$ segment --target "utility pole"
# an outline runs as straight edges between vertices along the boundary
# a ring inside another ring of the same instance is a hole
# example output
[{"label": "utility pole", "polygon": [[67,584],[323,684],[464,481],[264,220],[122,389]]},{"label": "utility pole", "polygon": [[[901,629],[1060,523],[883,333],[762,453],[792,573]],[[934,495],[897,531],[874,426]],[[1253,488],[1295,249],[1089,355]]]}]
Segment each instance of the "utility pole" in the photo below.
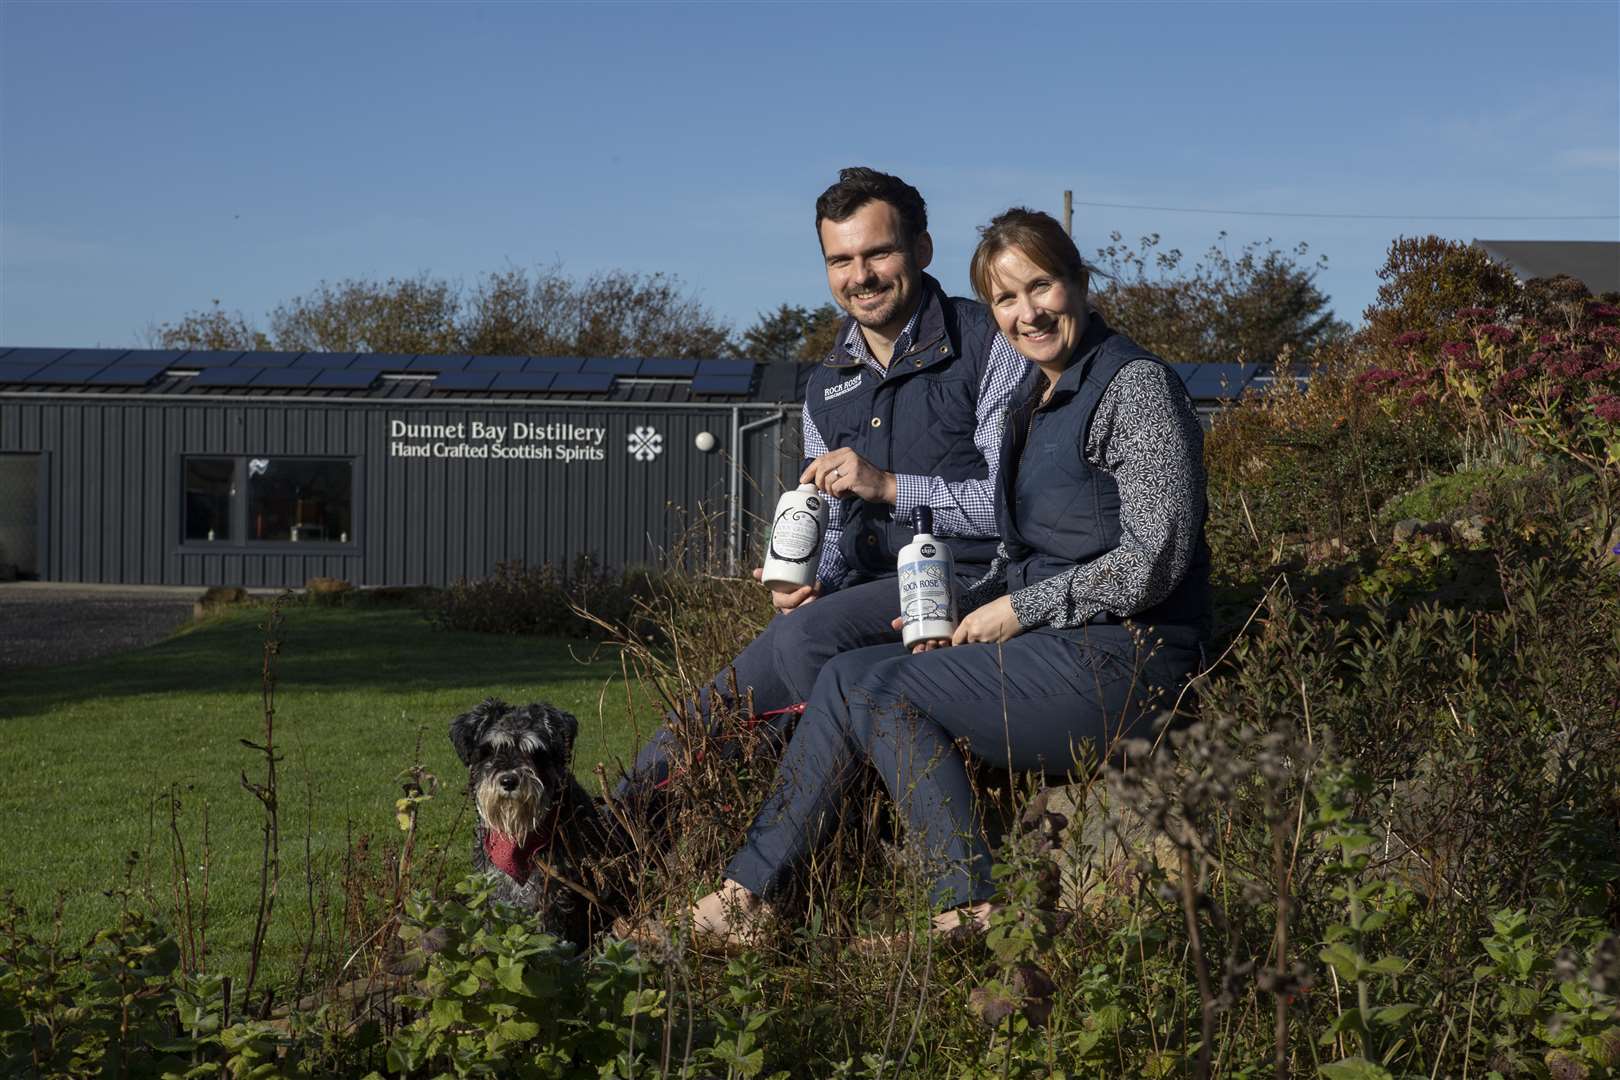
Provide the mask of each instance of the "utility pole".
[{"label": "utility pole", "polygon": [[1064,190],[1063,195],[1063,225],[1066,233],[1072,238],[1073,203],[1072,190]]}]

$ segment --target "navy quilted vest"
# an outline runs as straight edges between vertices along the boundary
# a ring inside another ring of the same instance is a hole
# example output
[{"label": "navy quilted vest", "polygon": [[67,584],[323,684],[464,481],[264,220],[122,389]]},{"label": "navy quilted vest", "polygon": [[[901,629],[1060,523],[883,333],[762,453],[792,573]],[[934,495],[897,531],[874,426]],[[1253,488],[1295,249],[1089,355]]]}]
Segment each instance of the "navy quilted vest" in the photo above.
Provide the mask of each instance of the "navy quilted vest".
[{"label": "navy quilted vest", "polygon": [[[1089,463],[1085,451],[1092,419],[1107,386],[1125,365],[1140,358],[1162,362],[1126,336],[1113,331],[1093,313],[1071,366],[1063,373],[1046,404],[1038,407],[1033,393],[1012,410],[1003,444],[999,522],[1012,559],[1008,571],[1008,590],[1018,590],[1093,559],[1119,545],[1119,491],[1114,477]],[[1210,561],[1202,520],[1191,567],[1171,594],[1155,606],[1129,617],[1132,624],[1157,626],[1180,644],[1192,645],[1208,636],[1211,612]],[[1112,612],[1101,612],[1090,621],[1099,624],[1124,621]],[[1049,631],[1072,638],[1086,637],[1084,627]]]},{"label": "navy quilted vest", "polygon": [[[811,374],[806,385],[806,408],[829,450],[847,446],[878,468],[890,472],[939,477],[951,481],[987,478],[989,468],[974,440],[978,394],[996,329],[985,307],[970,300],[948,297],[933,278],[925,274],[923,302],[911,348],[891,359],[887,376],[880,378],[842,348],[854,320],[846,318],[840,328],[834,350]],[[850,583],[895,573],[897,552],[913,537],[910,523],[892,520],[892,507],[846,496],[843,505],[842,553],[851,572]],[[987,564],[994,555],[996,539],[951,538],[948,544],[958,564]]]}]

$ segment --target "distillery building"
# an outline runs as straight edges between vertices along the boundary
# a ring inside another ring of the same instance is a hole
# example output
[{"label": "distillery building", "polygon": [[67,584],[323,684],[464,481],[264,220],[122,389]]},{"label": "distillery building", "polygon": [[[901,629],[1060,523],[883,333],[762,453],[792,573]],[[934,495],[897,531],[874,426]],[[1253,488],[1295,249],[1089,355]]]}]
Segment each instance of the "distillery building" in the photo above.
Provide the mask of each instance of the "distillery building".
[{"label": "distillery building", "polygon": [[[0,348],[0,575],[68,582],[181,585],[298,586],[319,575],[366,585],[441,585],[491,574],[500,563],[570,563],[584,555],[609,568],[658,562],[676,551],[695,552],[738,570],[783,486],[798,479],[803,368],[735,359],[580,358],[37,348]],[[1255,365],[1179,366],[1202,410],[1256,377]]]}]

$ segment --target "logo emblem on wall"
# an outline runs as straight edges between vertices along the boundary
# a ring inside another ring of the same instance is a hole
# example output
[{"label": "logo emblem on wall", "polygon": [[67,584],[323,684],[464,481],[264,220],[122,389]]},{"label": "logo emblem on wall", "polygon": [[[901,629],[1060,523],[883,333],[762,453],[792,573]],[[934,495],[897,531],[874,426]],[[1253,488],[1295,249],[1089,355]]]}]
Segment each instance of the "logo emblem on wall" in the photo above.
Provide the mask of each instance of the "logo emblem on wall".
[{"label": "logo emblem on wall", "polygon": [[637,461],[648,462],[654,460],[663,450],[663,436],[650,426],[637,426],[629,436],[628,447],[631,454]]}]

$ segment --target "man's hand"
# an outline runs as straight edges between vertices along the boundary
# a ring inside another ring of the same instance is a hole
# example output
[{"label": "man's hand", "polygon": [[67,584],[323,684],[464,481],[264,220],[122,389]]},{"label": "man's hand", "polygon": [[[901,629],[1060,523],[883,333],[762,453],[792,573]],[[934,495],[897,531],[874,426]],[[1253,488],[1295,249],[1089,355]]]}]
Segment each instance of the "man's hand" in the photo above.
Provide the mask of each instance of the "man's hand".
[{"label": "man's hand", "polygon": [[994,643],[1007,641],[1024,631],[1013,610],[1009,596],[1004,595],[978,608],[962,619],[950,640],[953,645],[978,642]]},{"label": "man's hand", "polygon": [[[784,613],[790,612],[813,601],[821,594],[819,578],[815,583],[790,591],[771,590],[772,602],[777,611]],[[762,580],[763,568],[755,568],[752,572],[756,581]]]},{"label": "man's hand", "polygon": [[834,498],[851,494],[868,502],[893,504],[897,496],[897,487],[894,475],[878,469],[850,448],[839,448],[817,457],[802,473],[799,483],[811,483]]}]

